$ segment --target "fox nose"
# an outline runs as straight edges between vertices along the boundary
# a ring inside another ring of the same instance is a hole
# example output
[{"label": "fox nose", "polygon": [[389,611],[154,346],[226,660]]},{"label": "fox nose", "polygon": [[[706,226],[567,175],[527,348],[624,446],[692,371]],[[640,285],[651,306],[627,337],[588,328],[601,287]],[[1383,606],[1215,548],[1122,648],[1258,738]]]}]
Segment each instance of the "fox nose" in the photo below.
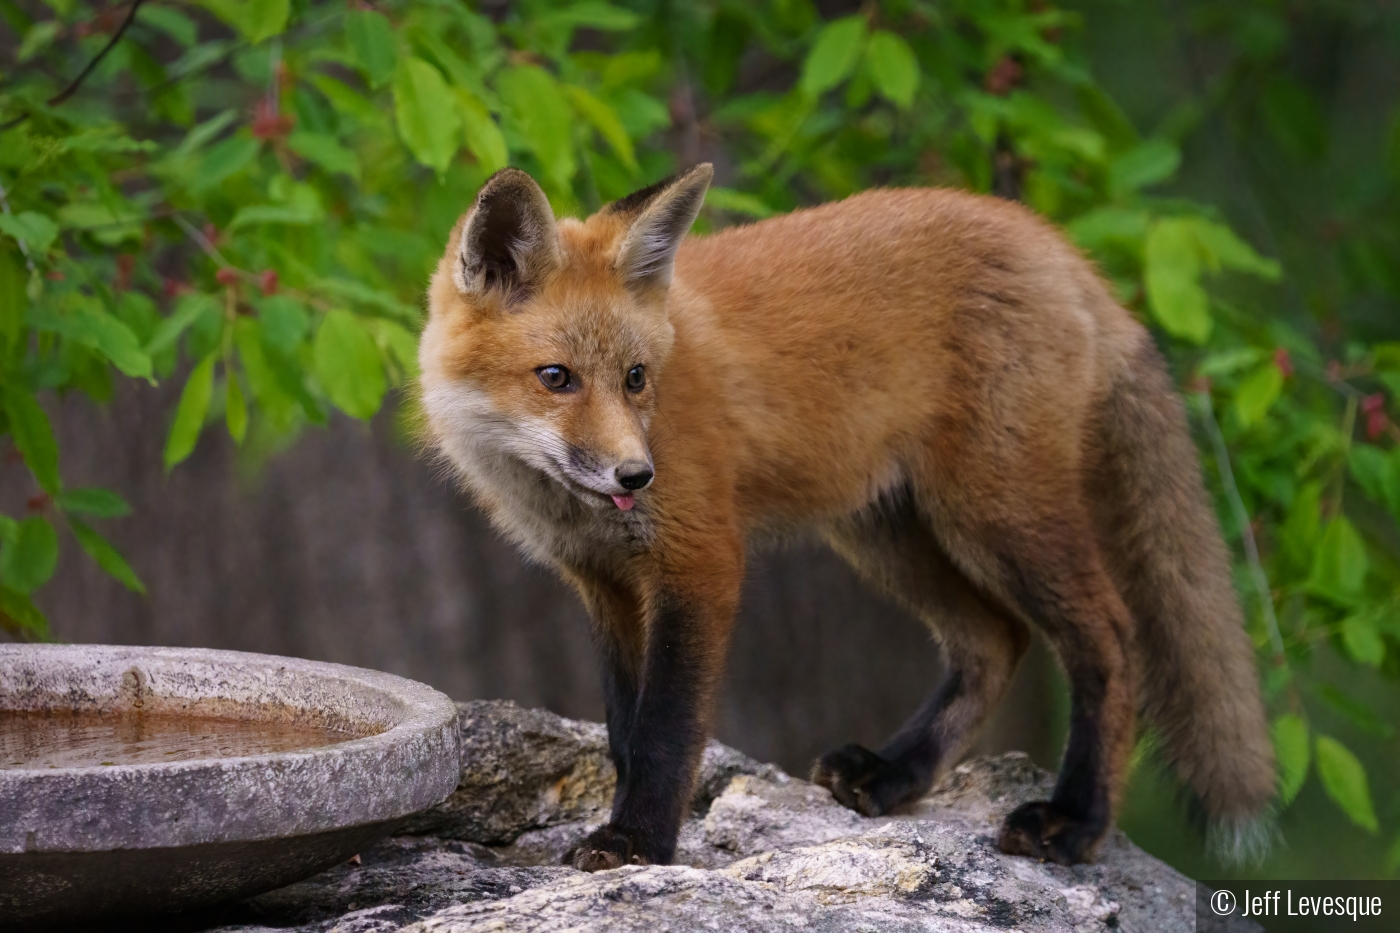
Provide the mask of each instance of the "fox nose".
[{"label": "fox nose", "polygon": [[617,467],[615,471],[615,476],[619,484],[626,490],[633,491],[641,489],[647,486],[654,476],[653,470],[648,464],[638,461],[628,461]]}]

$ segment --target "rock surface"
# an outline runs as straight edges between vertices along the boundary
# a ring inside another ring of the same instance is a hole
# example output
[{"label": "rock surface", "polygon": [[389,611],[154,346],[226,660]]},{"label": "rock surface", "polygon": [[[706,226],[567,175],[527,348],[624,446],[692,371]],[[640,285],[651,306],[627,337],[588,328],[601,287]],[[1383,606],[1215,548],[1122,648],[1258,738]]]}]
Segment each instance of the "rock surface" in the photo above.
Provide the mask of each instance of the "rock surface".
[{"label": "rock surface", "polygon": [[682,831],[676,865],[625,868],[589,875],[558,865],[564,852],[605,818],[614,778],[604,728],[501,702],[460,703],[464,767],[458,791],[447,802],[412,819],[412,835],[396,836],[362,853],[361,859],[233,908],[212,927],[222,933],[390,933],[445,933],[603,931],[825,931],[958,933],[1010,929],[1054,933],[1189,933],[1194,930],[1194,883],[1112,832],[1096,864],[1067,868],[1004,855],[993,846],[997,820],[1023,801],[1048,794],[1053,778],[1016,753],[964,763],[907,814],[867,820],[835,803],[828,792],[712,742],[707,749],[693,814]]}]

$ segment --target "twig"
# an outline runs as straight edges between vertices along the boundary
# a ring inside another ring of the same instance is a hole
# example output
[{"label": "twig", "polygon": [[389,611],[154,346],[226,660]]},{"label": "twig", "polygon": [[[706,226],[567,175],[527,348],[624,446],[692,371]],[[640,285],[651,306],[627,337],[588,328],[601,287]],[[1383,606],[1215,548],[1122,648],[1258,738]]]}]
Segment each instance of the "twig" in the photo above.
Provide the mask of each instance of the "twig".
[{"label": "twig", "polygon": [[[139,9],[146,0],[133,0],[130,10],[109,41],[102,49],[64,89],[46,101],[47,106],[58,106],[67,100],[78,90],[89,75],[117,44],[135,20]],[[28,119],[33,113],[27,112],[1,125],[0,131],[8,130]]]},{"label": "twig", "polygon": [[[221,268],[227,268],[237,272],[243,272],[232,265],[202,231],[197,228],[177,212],[172,217],[194,243]],[[248,275],[251,280],[251,273],[242,273]]]},{"label": "twig", "polygon": [[[242,281],[256,285],[261,283],[258,275],[233,265],[218,249],[203,232],[178,213],[170,216],[185,232],[190,239],[221,269],[231,271]],[[317,310],[324,311],[331,310],[332,304],[303,290],[279,285],[280,291],[298,298]]]},{"label": "twig", "polygon": [[1223,434],[1215,417],[1209,392],[1195,393],[1213,448],[1222,485],[1240,527],[1246,556],[1252,579],[1259,596],[1276,662],[1286,663],[1283,641],[1274,608],[1271,586],[1261,561],[1249,514],[1244,504],[1235,480]]},{"label": "twig", "polygon": [[[35,270],[35,264],[29,251],[27,244],[23,238],[16,237],[16,240],[23,255],[28,269],[32,274]],[[0,183],[0,207],[5,215],[11,215],[12,213],[8,200],[6,191],[2,183]]]},{"label": "twig", "polygon": [[[1349,404],[1354,405],[1366,397],[1366,393],[1347,382],[1345,377],[1334,374],[1305,360],[1295,360],[1294,364],[1297,371],[1329,387],[1348,400]],[[1388,422],[1385,426],[1385,431],[1396,443],[1400,445],[1400,427],[1393,422]],[[1354,412],[1346,433],[1349,439],[1354,426]]]}]

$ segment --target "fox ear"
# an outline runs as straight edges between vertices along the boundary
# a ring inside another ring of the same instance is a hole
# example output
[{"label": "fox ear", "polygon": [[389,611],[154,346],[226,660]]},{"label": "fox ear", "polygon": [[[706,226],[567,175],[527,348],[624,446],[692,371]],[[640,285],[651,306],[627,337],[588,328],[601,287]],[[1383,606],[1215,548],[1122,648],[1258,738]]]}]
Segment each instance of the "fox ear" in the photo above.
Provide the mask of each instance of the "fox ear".
[{"label": "fox ear", "polygon": [[484,184],[463,224],[455,282],[462,294],[480,296],[498,289],[507,304],[520,300],[540,284],[560,264],[560,253],[554,216],[545,194],[529,175],[517,169],[506,168],[497,172]]},{"label": "fox ear", "polygon": [[713,177],[712,164],[701,163],[682,175],[639,191],[609,206],[609,212],[628,212],[636,215],[623,239],[616,261],[616,267],[628,285],[643,288],[664,288],[670,283],[675,255],[682,239],[689,230],[703,203],[706,191]]}]

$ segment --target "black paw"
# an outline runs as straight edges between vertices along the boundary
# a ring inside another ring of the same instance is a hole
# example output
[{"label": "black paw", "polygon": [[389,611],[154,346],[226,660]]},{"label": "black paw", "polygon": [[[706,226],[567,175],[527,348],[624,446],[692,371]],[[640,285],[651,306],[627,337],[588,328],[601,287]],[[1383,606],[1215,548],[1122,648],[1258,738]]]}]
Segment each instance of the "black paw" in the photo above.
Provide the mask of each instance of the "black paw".
[{"label": "black paw", "polygon": [[629,864],[646,864],[646,860],[635,853],[633,841],[625,833],[606,825],[594,831],[565,856],[564,863],[582,871],[591,872],[617,868]]},{"label": "black paw", "polygon": [[1035,801],[1020,806],[1005,818],[998,840],[998,847],[1005,853],[1032,857],[1065,865],[1071,865],[1092,860],[1093,854],[1107,827],[1101,823],[1069,815],[1051,801]]},{"label": "black paw", "polygon": [[813,767],[810,778],[812,782],[829,789],[839,803],[868,817],[880,816],[900,805],[921,795],[926,788],[921,787],[907,766],[888,761],[860,745],[850,744],[822,756]]}]

